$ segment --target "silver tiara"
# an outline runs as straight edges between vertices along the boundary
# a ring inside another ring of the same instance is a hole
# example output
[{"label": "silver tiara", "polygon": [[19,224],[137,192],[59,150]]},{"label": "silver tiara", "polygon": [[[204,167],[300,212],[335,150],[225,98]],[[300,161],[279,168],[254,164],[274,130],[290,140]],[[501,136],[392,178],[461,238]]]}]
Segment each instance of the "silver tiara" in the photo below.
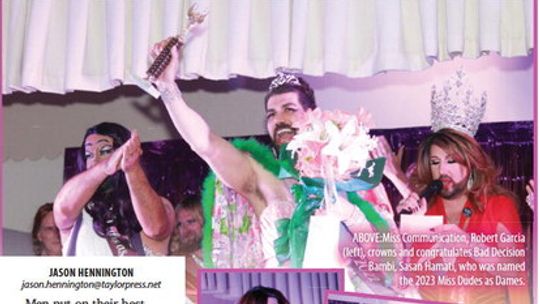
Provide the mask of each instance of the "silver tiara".
[{"label": "silver tiara", "polygon": [[474,90],[467,77],[464,71],[460,69],[449,79],[444,84],[439,92],[434,84],[432,87],[431,108],[432,106],[431,119],[432,131],[436,132],[441,129],[448,128],[464,132],[473,137],[477,131],[486,109],[487,95],[485,91],[481,94],[480,98],[474,96]]},{"label": "silver tiara", "polygon": [[299,79],[294,75],[292,74],[282,72],[278,72],[276,78],[273,79],[270,85],[268,90],[271,91],[281,86],[286,84],[289,85],[302,86]]}]

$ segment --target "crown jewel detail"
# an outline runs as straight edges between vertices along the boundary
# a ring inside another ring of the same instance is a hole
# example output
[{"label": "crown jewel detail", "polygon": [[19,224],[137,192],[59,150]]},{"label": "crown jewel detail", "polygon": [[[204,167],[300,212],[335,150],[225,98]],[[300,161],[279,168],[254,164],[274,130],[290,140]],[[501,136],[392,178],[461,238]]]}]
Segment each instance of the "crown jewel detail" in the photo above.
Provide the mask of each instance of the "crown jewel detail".
[{"label": "crown jewel detail", "polygon": [[295,75],[287,73],[282,72],[278,72],[276,78],[273,79],[270,85],[268,90],[271,91],[285,84],[297,86],[302,86],[301,82],[300,81]]},{"label": "crown jewel detail", "polygon": [[486,109],[487,95],[485,91],[481,94],[480,98],[474,96],[474,90],[468,79],[466,74],[463,70],[459,70],[452,77],[445,82],[441,90],[439,92],[434,84],[432,87],[431,104],[432,109],[431,116],[431,128],[434,133],[443,128],[449,128],[463,132],[473,137],[477,131]]}]

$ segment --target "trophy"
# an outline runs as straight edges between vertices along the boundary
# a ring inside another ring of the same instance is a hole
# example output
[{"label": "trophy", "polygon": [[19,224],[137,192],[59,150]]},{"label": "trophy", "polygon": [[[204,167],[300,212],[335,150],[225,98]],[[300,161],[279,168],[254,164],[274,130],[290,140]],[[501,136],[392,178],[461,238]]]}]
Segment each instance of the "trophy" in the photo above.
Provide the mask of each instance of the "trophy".
[{"label": "trophy", "polygon": [[171,37],[167,43],[153,62],[146,72],[146,76],[143,80],[136,76],[131,76],[135,83],[135,84],[155,98],[159,98],[160,94],[159,91],[147,80],[154,80],[158,78],[171,60],[171,49],[176,46],[180,47],[184,44],[187,34],[198,24],[202,23],[208,13],[201,13],[196,11],[196,4],[193,4],[188,11],[188,21],[186,25],[179,35]]},{"label": "trophy", "polygon": [[176,46],[181,47],[184,43],[186,37],[189,32],[194,26],[203,22],[207,14],[203,13],[196,12],[196,5],[194,4],[189,8],[188,13],[188,21],[186,26],[180,34],[169,39],[169,40],[158,56],[157,56],[152,64],[146,72],[147,76],[147,79],[155,79],[159,77],[171,59],[171,55],[170,52],[172,48]]}]

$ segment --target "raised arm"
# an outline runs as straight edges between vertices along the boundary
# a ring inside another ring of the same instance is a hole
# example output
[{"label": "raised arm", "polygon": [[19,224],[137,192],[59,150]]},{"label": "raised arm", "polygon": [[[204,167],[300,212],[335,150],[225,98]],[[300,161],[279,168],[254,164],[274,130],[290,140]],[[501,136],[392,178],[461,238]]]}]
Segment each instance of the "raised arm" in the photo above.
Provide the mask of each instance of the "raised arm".
[{"label": "raised arm", "polygon": [[62,238],[68,235],[69,232],[84,207],[104,180],[110,175],[114,174],[118,170],[120,161],[122,156],[122,151],[116,150],[107,161],[103,161],[83,172],[75,176],[66,182],[62,187],[55,199],[53,209],[55,222],[60,231]]},{"label": "raised arm", "polygon": [[[159,78],[154,80],[154,82],[161,93],[163,102],[176,128],[183,138],[200,157],[204,159],[225,184],[245,196],[251,201],[257,194],[257,177],[254,168],[247,155],[237,150],[234,146],[224,139],[212,132],[207,124],[201,116],[187,105],[183,99],[180,91],[174,80],[178,65],[178,49],[174,46],[171,52],[172,58],[169,64]],[[156,55],[167,41],[162,41],[154,46],[153,53]]]},{"label": "raised arm", "polygon": [[120,168],[124,171],[130,194],[131,199],[135,213],[145,235],[149,238],[156,241],[161,241],[167,239],[170,235],[174,226],[174,212],[171,203],[157,194],[151,186],[140,164],[139,160],[142,153],[139,137],[136,132],[132,132],[132,137],[124,144]]},{"label": "raised arm", "polygon": [[401,164],[404,148],[403,146],[400,147],[397,154],[394,154],[387,140],[384,136],[378,136],[377,139],[378,144],[376,148],[372,151],[372,155],[374,158],[379,157],[385,157],[386,161],[384,171],[384,175],[392,182],[403,198],[407,198],[411,194],[411,190],[408,184],[408,179],[406,175],[401,168]]}]

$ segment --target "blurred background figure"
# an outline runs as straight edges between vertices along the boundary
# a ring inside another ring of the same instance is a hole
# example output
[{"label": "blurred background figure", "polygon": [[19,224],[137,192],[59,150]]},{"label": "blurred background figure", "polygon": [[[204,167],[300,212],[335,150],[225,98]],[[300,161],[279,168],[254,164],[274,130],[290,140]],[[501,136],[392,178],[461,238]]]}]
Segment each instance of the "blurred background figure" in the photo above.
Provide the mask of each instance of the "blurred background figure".
[{"label": "blurred background figure", "polygon": [[192,254],[200,255],[201,243],[202,239],[203,215],[202,207],[200,199],[195,196],[188,196],[175,208],[176,227],[170,245],[170,251],[171,255],[177,255],[186,256]]},{"label": "blurred background figure", "polygon": [[169,251],[170,255],[185,256],[186,260],[186,294],[191,301],[196,302],[197,294],[197,270],[202,267],[202,254],[201,250],[202,232],[202,228],[204,224],[202,206],[200,198],[196,196],[187,196],[175,209],[175,213],[176,225],[169,244]]},{"label": "blurred background figure", "polygon": [[34,218],[32,232],[33,253],[38,256],[62,256],[62,247],[58,228],[55,226],[53,214],[53,204],[49,202],[40,206],[37,211]]}]

